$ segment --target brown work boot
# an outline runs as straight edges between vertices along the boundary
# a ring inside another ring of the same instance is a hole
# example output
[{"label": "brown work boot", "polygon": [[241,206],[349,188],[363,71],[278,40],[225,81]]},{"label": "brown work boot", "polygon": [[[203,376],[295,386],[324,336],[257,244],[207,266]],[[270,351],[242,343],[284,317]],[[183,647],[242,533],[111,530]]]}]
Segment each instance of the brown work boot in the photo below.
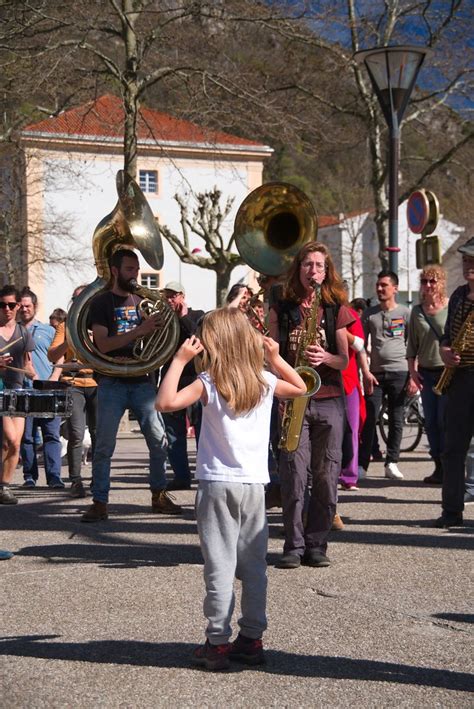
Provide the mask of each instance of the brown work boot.
[{"label": "brown work boot", "polygon": [[94,500],[92,504],[86,512],[82,515],[81,522],[93,522],[105,520],[108,518],[107,508],[107,504]]},{"label": "brown work boot", "polygon": [[165,490],[160,490],[152,491],[152,512],[160,514],[177,515],[182,514],[182,508],[173,502],[174,497]]},{"label": "brown work boot", "polygon": [[334,531],[340,531],[344,529],[344,524],[339,514],[336,512],[334,516],[331,528]]}]

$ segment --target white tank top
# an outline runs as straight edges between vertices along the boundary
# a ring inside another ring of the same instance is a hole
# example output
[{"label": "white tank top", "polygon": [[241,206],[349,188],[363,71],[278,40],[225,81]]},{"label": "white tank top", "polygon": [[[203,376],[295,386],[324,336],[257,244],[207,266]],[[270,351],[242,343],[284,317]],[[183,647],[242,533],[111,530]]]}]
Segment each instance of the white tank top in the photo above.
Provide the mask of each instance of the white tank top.
[{"label": "white tank top", "polygon": [[245,415],[236,415],[218,393],[207,371],[199,375],[207,394],[207,404],[203,406],[202,421],[196,464],[196,478],[200,480],[265,484],[269,482],[268,463],[268,453],[270,429],[270,421],[273,397],[277,379],[271,372],[263,371],[264,377],[270,386],[258,406]]}]

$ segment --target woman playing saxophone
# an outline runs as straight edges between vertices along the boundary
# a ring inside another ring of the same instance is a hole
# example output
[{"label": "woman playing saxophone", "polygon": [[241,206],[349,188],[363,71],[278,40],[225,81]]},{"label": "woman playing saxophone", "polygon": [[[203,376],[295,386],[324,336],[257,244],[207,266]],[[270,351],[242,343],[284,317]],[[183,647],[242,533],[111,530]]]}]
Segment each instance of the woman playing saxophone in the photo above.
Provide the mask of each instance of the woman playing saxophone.
[{"label": "woman playing saxophone", "polygon": [[[280,345],[281,355],[294,366],[301,338],[306,337],[301,324],[309,321],[315,297],[321,297],[317,310],[317,331],[313,342],[306,343],[304,357],[308,365],[316,370],[321,379],[321,387],[310,399],[304,415],[299,444],[294,453],[281,449],[279,466],[282,496],[285,539],[283,554],[277,564],[278,568],[297,568],[302,562],[314,567],[328,566],[330,562],[326,555],[328,538],[336,508],[338,478],[341,467],[345,415],[340,373],[348,364],[348,344],[346,327],[355,320],[346,305],[346,295],[343,283],[336,271],[330,254],[326,246],[312,240],[298,252],[289,271],[283,300],[279,301],[271,308],[269,322],[270,334]],[[306,524],[302,524],[305,491],[308,484],[312,485]]]}]

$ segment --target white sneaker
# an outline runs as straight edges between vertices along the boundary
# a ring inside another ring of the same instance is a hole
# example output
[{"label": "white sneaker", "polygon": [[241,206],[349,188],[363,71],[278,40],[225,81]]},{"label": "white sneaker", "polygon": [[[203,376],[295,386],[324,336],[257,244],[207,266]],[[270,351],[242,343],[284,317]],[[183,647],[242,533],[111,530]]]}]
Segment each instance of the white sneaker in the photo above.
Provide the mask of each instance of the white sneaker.
[{"label": "white sneaker", "polygon": [[367,477],[367,471],[362,467],[364,466],[359,465],[358,468],[358,480],[363,479]]},{"label": "white sneaker", "polygon": [[392,462],[385,465],[385,477],[392,479],[403,479],[404,477],[398,467],[396,463]]}]

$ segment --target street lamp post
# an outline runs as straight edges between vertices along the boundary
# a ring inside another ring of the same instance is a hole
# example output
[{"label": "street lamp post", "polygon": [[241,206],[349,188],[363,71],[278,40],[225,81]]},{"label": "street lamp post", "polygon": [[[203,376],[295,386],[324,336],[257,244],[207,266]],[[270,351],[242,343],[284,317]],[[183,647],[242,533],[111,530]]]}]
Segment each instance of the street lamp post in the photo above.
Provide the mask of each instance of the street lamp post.
[{"label": "street lamp post", "polygon": [[400,250],[398,244],[398,178],[399,162],[400,128],[404,113],[416,81],[417,76],[425,57],[431,50],[422,47],[412,46],[389,46],[356,52],[353,58],[359,63],[363,63],[367,70],[390,131],[389,154],[389,237],[387,250],[389,254],[389,267],[393,272],[398,273],[398,254]]}]

